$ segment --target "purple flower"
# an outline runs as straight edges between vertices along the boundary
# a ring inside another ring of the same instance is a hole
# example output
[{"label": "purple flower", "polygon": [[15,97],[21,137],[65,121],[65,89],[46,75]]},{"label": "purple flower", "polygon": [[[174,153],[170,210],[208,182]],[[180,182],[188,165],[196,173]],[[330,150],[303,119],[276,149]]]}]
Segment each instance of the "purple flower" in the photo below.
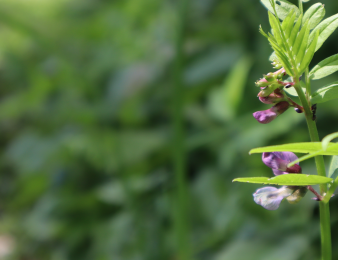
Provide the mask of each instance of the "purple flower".
[{"label": "purple flower", "polygon": [[253,114],[254,117],[259,123],[266,124],[270,122],[276,118],[279,115],[286,111],[289,107],[290,106],[288,102],[287,101],[283,101],[278,103],[271,108],[267,110],[262,111],[258,111],[254,113]]},{"label": "purple flower", "polygon": [[266,152],[262,154],[262,159],[263,163],[272,169],[274,174],[277,175],[291,173],[301,173],[302,170],[298,163],[291,167],[286,166],[291,162],[298,159],[298,158],[294,153],[290,152]]},{"label": "purple flower", "polygon": [[284,186],[278,189],[277,188],[268,186],[269,187],[264,187],[259,189],[253,194],[254,200],[257,204],[262,206],[263,207],[268,210],[277,210],[280,204],[283,199],[290,196],[294,191],[295,190],[289,187],[285,186]]},{"label": "purple flower", "polygon": [[[284,186],[278,189],[274,187],[268,187],[259,188],[253,195],[254,199],[256,203],[269,210],[276,210],[279,206],[282,200],[285,198],[292,204],[297,203],[305,194],[307,190],[306,187],[288,186]],[[292,173],[301,173],[302,169],[298,164],[288,168],[288,164],[293,161],[299,159],[294,153],[290,152],[266,152],[262,154],[262,159],[263,163],[272,169],[274,174],[277,175]]]}]

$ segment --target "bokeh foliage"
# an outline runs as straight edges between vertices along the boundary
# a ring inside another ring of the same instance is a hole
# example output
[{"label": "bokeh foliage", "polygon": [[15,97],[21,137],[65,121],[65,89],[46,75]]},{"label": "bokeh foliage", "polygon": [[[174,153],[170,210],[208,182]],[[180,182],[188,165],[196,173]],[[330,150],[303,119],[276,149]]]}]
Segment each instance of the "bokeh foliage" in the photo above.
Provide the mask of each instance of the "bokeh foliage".
[{"label": "bokeh foliage", "polygon": [[[176,191],[171,155],[172,128],[171,111],[172,107],[173,69],[178,21],[177,1],[141,0],[107,1],[101,0],[62,0],[56,1],[34,0],[0,0],[0,143],[0,204],[1,212],[0,235],[13,239],[14,251],[7,259],[98,260],[177,259],[177,246],[175,236],[173,195]],[[258,90],[253,83],[264,74],[273,70],[267,59],[273,50],[258,32],[259,24],[268,29],[267,12],[259,1],[245,0],[230,1],[212,0],[190,0],[184,44],[185,63],[183,67],[184,85],[184,125],[185,129],[187,198],[189,225],[187,229],[193,259],[236,260],[248,259],[267,260],[318,259],[320,249],[317,204],[309,195],[295,206],[283,203],[278,211],[272,213],[253,203],[252,194],[258,186],[231,182],[235,177],[272,176],[271,170],[262,164],[260,155],[247,155],[251,148],[272,144],[309,141],[303,117],[290,110],[268,125],[258,125],[251,112],[268,108],[256,98]],[[318,106],[317,118],[321,137],[338,130],[338,110],[335,100]],[[338,33],[334,33],[314,56],[314,65],[325,57],[338,53],[337,39]],[[331,202],[333,245],[337,242],[338,212],[335,198]],[[326,0],[327,17],[338,12],[338,2]],[[338,74],[315,82],[312,90],[338,79]],[[311,160],[302,164],[303,172],[314,173],[314,164]],[[333,246],[334,256],[338,255],[337,248]],[[305,9],[311,5],[311,1],[304,4]]]}]

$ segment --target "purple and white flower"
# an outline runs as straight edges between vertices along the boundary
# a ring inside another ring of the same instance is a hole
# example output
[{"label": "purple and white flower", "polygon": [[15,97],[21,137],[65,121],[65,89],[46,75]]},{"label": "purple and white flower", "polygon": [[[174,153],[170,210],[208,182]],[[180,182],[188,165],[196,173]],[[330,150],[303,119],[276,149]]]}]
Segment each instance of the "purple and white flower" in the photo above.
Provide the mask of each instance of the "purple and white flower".
[{"label": "purple and white flower", "polygon": [[[285,198],[291,203],[295,203],[299,201],[306,193],[307,189],[303,187],[292,186],[284,186],[280,188],[272,187],[269,186],[258,189],[253,195],[254,199],[256,203],[269,210],[276,210],[279,206],[282,200]],[[298,158],[294,153],[290,152],[266,152],[262,154],[262,162],[273,170],[274,175],[278,175],[292,173],[301,173],[302,170],[298,163],[291,167],[288,167],[288,164],[298,159]]]},{"label": "purple and white flower", "polygon": [[277,210],[280,204],[283,199],[290,196],[294,191],[294,189],[284,186],[278,189],[274,187],[267,186],[259,189],[253,194],[254,200],[258,205],[260,205],[266,209],[271,210]]}]

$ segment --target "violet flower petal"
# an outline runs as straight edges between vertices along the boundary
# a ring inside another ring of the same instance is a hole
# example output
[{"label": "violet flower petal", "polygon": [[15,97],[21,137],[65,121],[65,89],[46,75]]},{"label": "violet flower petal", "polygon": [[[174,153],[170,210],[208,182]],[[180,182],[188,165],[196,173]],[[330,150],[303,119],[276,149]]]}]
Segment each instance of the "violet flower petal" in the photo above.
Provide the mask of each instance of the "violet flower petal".
[{"label": "violet flower petal", "polygon": [[262,160],[264,164],[273,169],[277,169],[281,171],[285,171],[289,162],[287,160],[283,160],[283,158],[285,158],[282,153],[283,152],[264,152],[262,155]]},{"label": "violet flower petal", "polygon": [[278,188],[267,186],[269,187],[264,187],[259,189],[253,194],[254,200],[257,204],[262,206],[263,207],[268,210],[277,210],[282,200],[286,197],[290,196],[293,192],[294,190],[286,186],[281,187],[283,188],[277,189]]},{"label": "violet flower petal", "polygon": [[267,165],[268,167],[272,168],[275,175],[278,175],[290,173],[299,173],[301,172],[301,168],[297,162],[297,164],[293,166],[288,168],[287,165],[298,158],[294,153],[290,152],[266,152],[262,154],[262,159],[263,163]]},{"label": "violet flower petal", "polygon": [[277,112],[274,111],[270,109],[262,111],[258,111],[254,113],[253,114],[254,118],[260,123],[265,124],[269,123],[273,120],[278,116]]},{"label": "violet flower petal", "polygon": [[262,111],[258,111],[254,113],[253,114],[254,117],[259,123],[266,124],[270,122],[276,118],[279,115],[283,113],[289,108],[290,104],[286,101],[281,101],[269,109],[267,110]]}]

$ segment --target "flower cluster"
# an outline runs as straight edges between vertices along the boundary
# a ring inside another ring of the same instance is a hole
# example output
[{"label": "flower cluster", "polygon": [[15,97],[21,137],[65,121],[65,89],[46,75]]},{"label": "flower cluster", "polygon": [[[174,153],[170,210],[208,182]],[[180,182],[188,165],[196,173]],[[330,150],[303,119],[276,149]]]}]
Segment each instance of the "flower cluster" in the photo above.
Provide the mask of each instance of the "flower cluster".
[{"label": "flower cluster", "polygon": [[273,73],[269,73],[255,83],[260,87],[260,91],[258,94],[259,99],[262,103],[269,104],[273,104],[272,108],[262,111],[258,111],[253,114],[254,118],[260,123],[265,124],[269,123],[273,120],[278,116],[283,113],[291,106],[295,106],[299,112],[302,112],[302,108],[286,96],[283,89],[285,87],[289,87],[295,84],[292,82],[283,82],[282,78],[285,74],[284,68],[282,68],[277,71]]},{"label": "flower cluster", "polygon": [[[279,206],[282,200],[285,198],[287,199],[289,203],[297,203],[306,193],[307,189],[306,187],[292,186],[284,186],[278,189],[275,187],[264,187],[259,189],[253,194],[254,200],[256,203],[269,210],[276,210]],[[293,161],[299,159],[294,153],[290,152],[265,152],[262,156],[262,162],[272,169],[274,175],[278,175],[292,173],[301,173],[302,170],[298,163],[291,167],[288,167],[288,164]]]}]

